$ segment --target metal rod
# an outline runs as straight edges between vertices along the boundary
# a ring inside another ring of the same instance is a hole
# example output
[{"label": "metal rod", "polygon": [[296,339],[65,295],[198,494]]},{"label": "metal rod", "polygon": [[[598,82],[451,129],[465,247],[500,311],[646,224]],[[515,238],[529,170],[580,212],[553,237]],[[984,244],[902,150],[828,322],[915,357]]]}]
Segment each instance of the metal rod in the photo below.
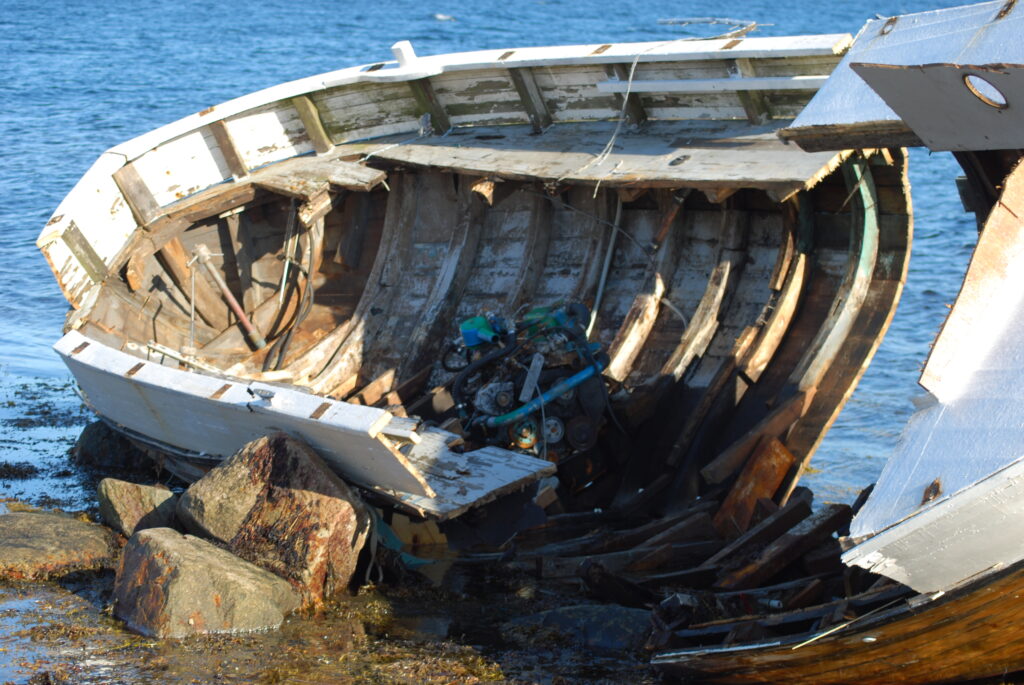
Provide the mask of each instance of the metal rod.
[{"label": "metal rod", "polygon": [[608,249],[606,253],[590,320],[586,330],[586,336],[589,338],[596,321],[601,304],[618,234],[620,230],[619,225],[621,218],[623,202],[619,197],[617,204],[615,216],[612,226]]},{"label": "metal rod", "polygon": [[225,301],[238,318],[246,333],[248,338],[257,349],[261,349],[266,346],[266,341],[250,320],[230,290],[224,279],[211,260],[211,254],[208,247],[201,243],[196,248],[196,255],[218,286]]}]

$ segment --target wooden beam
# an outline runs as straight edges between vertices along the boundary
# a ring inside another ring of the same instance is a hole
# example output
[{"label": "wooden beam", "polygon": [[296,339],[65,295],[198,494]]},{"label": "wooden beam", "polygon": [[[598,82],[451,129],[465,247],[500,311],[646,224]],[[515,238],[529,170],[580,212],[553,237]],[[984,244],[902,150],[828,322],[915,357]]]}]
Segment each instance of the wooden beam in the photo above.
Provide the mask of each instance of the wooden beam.
[{"label": "wooden beam", "polygon": [[756,502],[762,497],[771,498],[796,460],[792,453],[775,437],[763,437],[759,443],[714,518],[714,525],[719,534],[728,539],[737,537],[746,531],[750,523]]},{"label": "wooden beam", "polygon": [[[630,94],[626,96],[624,110],[628,123],[632,126],[639,126],[647,121],[647,114],[638,95],[630,88]],[[623,64],[612,64],[607,66],[607,73],[620,81],[629,81],[629,68]],[[622,98],[624,94],[616,94],[622,108]]]},{"label": "wooden beam", "polygon": [[736,440],[700,472],[708,483],[720,483],[726,480],[742,466],[756,445],[764,436],[777,437],[786,431],[798,419],[803,415],[813,399],[815,391],[812,387],[806,391],[798,392],[775,408],[744,435]]},{"label": "wooden beam", "polygon": [[224,120],[217,120],[207,126],[215,138],[225,162],[233,177],[239,179],[246,177],[250,171],[238,150]]},{"label": "wooden beam", "polygon": [[754,561],[726,575],[715,584],[717,588],[732,590],[739,590],[756,587],[765,581],[770,579],[789,564],[833,534],[839,527],[850,522],[850,506],[842,504],[830,504],[802,522],[768,546]]},{"label": "wooden beam", "polygon": [[[751,123],[757,125],[764,124],[771,116],[771,111],[763,92],[759,91],[739,91],[737,94]],[[756,70],[751,60],[747,58],[741,58],[733,61],[733,67],[740,76],[749,78],[756,77]]]},{"label": "wooden beam", "polygon": [[133,163],[127,163],[111,176],[123,195],[130,209],[132,214],[139,226],[145,226],[160,215],[160,206],[150,190],[139,174]]},{"label": "wooden beam", "polygon": [[[630,93],[695,93],[757,91],[816,91],[828,80],[828,75],[799,75],[794,76],[739,78],[699,79],[634,80],[628,87]],[[600,82],[596,84],[598,91],[604,93],[625,93],[627,89],[627,82],[620,79]]]},{"label": "wooden beam", "polygon": [[[164,245],[157,253],[157,258],[174,283],[186,298],[191,298],[192,270],[197,268],[197,264],[188,265],[190,258],[179,238],[175,237]],[[212,289],[205,277],[197,274],[195,281],[195,307],[197,316],[210,325],[218,329],[228,325],[226,304]]]},{"label": "wooden beam", "polygon": [[331,152],[334,148],[333,142],[325,130],[317,108],[308,96],[303,95],[290,99],[300,117],[316,153],[322,155]]},{"label": "wooden beam", "polygon": [[526,67],[522,68],[513,68],[508,70],[510,77],[533,127],[534,131],[539,133],[551,125],[553,121],[541,91],[535,79],[531,68]]},{"label": "wooden beam", "polygon": [[757,548],[767,545],[811,515],[811,502],[813,497],[809,490],[804,489],[805,495],[795,496],[783,507],[763,521],[754,526],[704,562],[704,566],[715,566],[728,565],[730,560],[739,558]]},{"label": "wooden beam", "polygon": [[452,128],[450,119],[444,107],[440,102],[428,78],[422,78],[407,82],[417,103],[419,114],[430,114],[432,131],[439,136]]}]

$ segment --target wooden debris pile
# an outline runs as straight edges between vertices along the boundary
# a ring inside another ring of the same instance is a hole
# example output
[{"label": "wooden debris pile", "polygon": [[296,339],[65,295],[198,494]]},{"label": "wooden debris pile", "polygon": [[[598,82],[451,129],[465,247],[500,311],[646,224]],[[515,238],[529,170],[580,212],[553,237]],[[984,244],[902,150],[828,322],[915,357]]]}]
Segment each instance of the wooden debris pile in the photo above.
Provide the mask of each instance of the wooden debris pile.
[{"label": "wooden debris pile", "polygon": [[841,564],[840,536],[847,534],[852,515],[866,497],[862,496],[855,505],[825,504],[812,508],[813,494],[805,487],[795,487],[787,498],[777,493],[794,460],[781,441],[762,439],[728,489],[719,489],[675,509],[673,513],[655,516],[613,510],[560,514],[550,517],[545,525],[521,532],[515,539],[517,557],[512,566],[551,583],[582,584],[588,594],[601,600],[629,607],[652,609],[653,632],[647,646],[651,649],[702,646],[722,646],[783,635],[821,631],[879,609],[912,594],[909,589],[886,578]]}]

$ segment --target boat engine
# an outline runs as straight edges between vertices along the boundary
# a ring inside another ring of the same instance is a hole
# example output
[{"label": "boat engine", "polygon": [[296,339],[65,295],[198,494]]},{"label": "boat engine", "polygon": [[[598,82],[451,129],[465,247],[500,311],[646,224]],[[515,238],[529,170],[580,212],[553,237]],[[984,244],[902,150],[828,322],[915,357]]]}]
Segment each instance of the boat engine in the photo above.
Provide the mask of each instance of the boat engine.
[{"label": "boat engine", "polygon": [[[588,342],[586,334],[590,313],[582,303],[563,306],[533,308],[520,320],[512,322],[490,313],[470,318],[460,324],[460,338],[447,351],[442,361],[446,370],[457,373],[451,387],[454,411],[461,421],[468,439],[538,456],[559,464],[563,482],[563,466],[594,449],[609,406],[607,389],[601,373],[608,361],[599,344]],[[579,487],[581,478],[570,477]],[[581,470],[592,473],[589,465]]]}]

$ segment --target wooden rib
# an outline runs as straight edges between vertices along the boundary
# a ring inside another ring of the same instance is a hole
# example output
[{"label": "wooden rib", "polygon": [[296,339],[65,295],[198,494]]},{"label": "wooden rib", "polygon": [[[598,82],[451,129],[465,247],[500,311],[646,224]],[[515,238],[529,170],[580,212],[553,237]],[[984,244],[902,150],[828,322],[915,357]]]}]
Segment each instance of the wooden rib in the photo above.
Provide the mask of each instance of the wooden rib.
[{"label": "wooden rib", "polygon": [[333,142],[327,133],[320,118],[318,110],[309,97],[302,95],[291,99],[291,103],[295,108],[317,154],[327,154],[334,149]]},{"label": "wooden rib", "polygon": [[748,353],[741,358],[738,367],[747,379],[754,382],[758,380],[779,347],[794,316],[801,299],[808,272],[807,256],[801,253],[793,260],[789,275],[760,334],[757,342]]},{"label": "wooden rib", "polygon": [[404,271],[409,268],[410,247],[416,212],[416,180],[413,175],[403,174],[400,180],[396,179],[389,195],[381,247],[359,303],[349,321],[342,325],[337,335],[329,335],[328,345],[317,344],[326,363],[313,371],[308,384],[315,392],[326,392],[362,368],[365,360],[370,330],[375,328],[377,317],[389,310],[393,299],[401,296],[399,285]]},{"label": "wooden rib", "polygon": [[815,387],[835,358],[843,342],[849,333],[867,295],[878,254],[879,225],[875,192],[868,165],[861,160],[852,160],[843,167],[848,189],[855,190],[858,203],[851,219],[860,224],[851,234],[850,257],[846,274],[837,294],[830,315],[824,323],[804,358],[791,375],[791,381],[800,389]]},{"label": "wooden rib", "polygon": [[508,70],[512,82],[518,94],[523,107],[527,114],[535,132],[539,133],[551,125],[553,121],[541,91],[533,75],[532,69],[528,67],[514,68]]},{"label": "wooden rib", "polygon": [[[639,96],[632,92],[626,97],[624,110],[627,121],[631,126],[638,126],[647,121],[647,114],[643,106]],[[629,81],[629,76],[630,68],[623,64],[612,64],[607,66],[607,73],[620,81]],[[623,94],[616,92],[615,97],[618,102],[621,110],[623,101]]]},{"label": "wooden rib", "polygon": [[[350,317],[328,333],[319,341],[288,362],[288,367],[293,371],[297,382],[308,385],[312,379],[326,375],[332,359],[342,354],[344,344],[351,333],[365,325],[364,319],[374,305],[375,298],[383,297],[382,290],[388,290],[382,279],[389,261],[397,250],[406,228],[405,222],[411,221],[413,209],[404,199],[404,190],[409,181],[408,174],[397,172],[392,180],[392,188],[387,198],[386,214],[378,250],[358,304]],[[354,374],[354,370],[349,370],[344,374],[337,372],[320,385],[333,384],[324,391],[331,391],[343,381]]]},{"label": "wooden rib", "polygon": [[663,213],[659,235],[664,234],[655,260],[650,263],[642,286],[608,349],[610,361],[604,374],[618,381],[625,381],[655,324],[666,289],[666,281],[671,278],[675,268],[682,231],[670,229],[677,219],[681,206],[670,199],[669,206]]},{"label": "wooden rib", "polygon": [[223,120],[217,120],[207,126],[217,143],[226,164],[232,176],[237,179],[246,177],[250,170],[240,154],[234,141]]},{"label": "wooden rib", "polygon": [[[748,119],[752,124],[761,125],[771,117],[771,112],[763,91],[738,91],[737,95],[744,108]],[[752,60],[745,58],[733,60],[735,69],[741,77],[750,78],[758,76]]]},{"label": "wooden rib", "polygon": [[786,443],[800,460],[799,468],[789,475],[780,492],[789,493],[807,466],[811,457],[856,387],[882,340],[892,320],[900,297],[908,266],[911,235],[911,225],[905,198],[909,196],[909,184],[906,178],[906,168],[901,163],[902,184],[908,193],[897,200],[898,206],[882,207],[891,213],[879,217],[879,231],[878,244],[884,247],[875,263],[870,283],[855,321],[831,363],[825,376],[819,383],[818,396],[805,415],[794,427]]},{"label": "wooden rib", "polygon": [[545,269],[550,242],[552,235],[552,204],[537,191],[532,196],[531,218],[523,248],[523,259],[517,276],[506,300],[506,311],[514,312],[533,298],[541,275]]},{"label": "wooden rib", "polygon": [[112,177],[125,199],[137,223],[141,226],[145,226],[161,214],[161,209],[154,196],[139,174],[133,163],[129,162],[114,173]]},{"label": "wooden rib", "polygon": [[442,263],[430,294],[414,329],[403,346],[403,360],[399,368],[398,378],[400,382],[406,380],[435,358],[454,326],[452,318],[472,271],[472,267],[480,241],[480,226],[484,205],[468,179],[463,178],[459,185],[457,212],[457,221],[447,248],[447,255]]},{"label": "wooden rib", "polygon": [[451,122],[446,110],[439,100],[428,77],[419,79],[406,81],[417,103],[419,114],[429,113],[431,117],[431,126],[434,133],[441,136],[451,128]]}]

